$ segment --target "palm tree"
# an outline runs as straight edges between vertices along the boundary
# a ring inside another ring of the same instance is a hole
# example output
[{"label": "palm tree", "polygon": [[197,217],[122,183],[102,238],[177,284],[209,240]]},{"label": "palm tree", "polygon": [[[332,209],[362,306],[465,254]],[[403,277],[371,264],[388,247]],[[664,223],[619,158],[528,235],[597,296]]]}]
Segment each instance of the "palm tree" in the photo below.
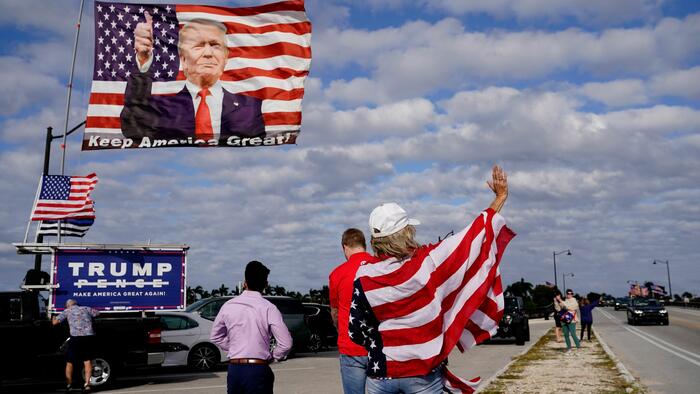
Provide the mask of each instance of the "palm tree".
[{"label": "palm tree", "polygon": [[207,298],[203,296],[204,291],[203,287],[198,285],[192,290],[193,292],[194,293],[200,297],[197,299]]},{"label": "palm tree", "polygon": [[222,283],[218,290],[220,296],[228,296],[229,294],[229,288]]}]

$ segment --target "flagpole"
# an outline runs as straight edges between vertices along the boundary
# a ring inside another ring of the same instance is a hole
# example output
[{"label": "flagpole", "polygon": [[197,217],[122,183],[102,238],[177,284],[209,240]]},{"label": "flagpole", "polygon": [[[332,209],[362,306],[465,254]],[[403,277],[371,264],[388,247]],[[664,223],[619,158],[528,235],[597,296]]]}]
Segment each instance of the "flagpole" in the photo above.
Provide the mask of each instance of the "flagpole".
[{"label": "flagpole", "polygon": [[[61,171],[61,175],[65,175],[65,159],[67,147],[67,140],[68,128],[69,114],[72,91],[74,73],[75,63],[77,55],[77,50],[82,17],[84,5],[84,0],[81,0],[78,21],[76,25],[76,31],[72,57],[68,87],[68,91],[65,116],[64,131],[62,146]],[[58,236],[57,241],[60,245],[61,241],[61,222],[59,219],[57,232]]]},{"label": "flagpole", "polygon": [[31,224],[32,220],[32,216],[36,208],[41,188],[43,181],[43,175],[42,175],[39,180],[39,181],[34,201],[28,222],[25,232],[24,240],[23,243],[26,243],[28,238],[29,231]]}]

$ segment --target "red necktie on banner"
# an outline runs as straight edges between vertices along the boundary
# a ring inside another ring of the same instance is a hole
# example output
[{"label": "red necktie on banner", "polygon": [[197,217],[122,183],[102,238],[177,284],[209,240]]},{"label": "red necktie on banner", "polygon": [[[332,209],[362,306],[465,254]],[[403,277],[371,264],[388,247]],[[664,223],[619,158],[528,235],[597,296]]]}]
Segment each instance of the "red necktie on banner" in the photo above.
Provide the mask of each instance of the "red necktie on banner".
[{"label": "red necktie on banner", "polygon": [[206,96],[210,95],[209,89],[203,87],[198,94],[200,98],[200,102],[196,112],[195,121],[195,138],[207,140],[213,138],[213,130],[209,108],[206,102]]}]

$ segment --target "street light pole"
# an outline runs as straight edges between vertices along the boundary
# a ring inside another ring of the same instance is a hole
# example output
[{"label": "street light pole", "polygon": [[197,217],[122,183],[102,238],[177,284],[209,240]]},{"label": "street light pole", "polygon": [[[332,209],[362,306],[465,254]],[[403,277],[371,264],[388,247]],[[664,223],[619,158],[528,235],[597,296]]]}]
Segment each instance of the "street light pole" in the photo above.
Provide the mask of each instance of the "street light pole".
[{"label": "street light pole", "polygon": [[662,264],[660,263],[666,264],[667,268],[667,274],[669,289],[669,295],[672,301],[673,299],[673,294],[671,284],[670,273],[669,260],[664,261],[655,259],[653,262],[654,266],[658,263]]},{"label": "street light pole", "polygon": [[573,255],[571,251],[572,250],[568,249],[559,252],[553,251],[553,259],[554,273],[555,287],[557,287],[558,288],[556,264],[556,256],[565,253],[569,256]]},{"label": "street light pole", "polygon": [[564,273],[562,274],[563,280],[563,286],[565,292],[567,288],[566,286],[566,282],[565,279],[567,276],[574,277],[574,273]]}]

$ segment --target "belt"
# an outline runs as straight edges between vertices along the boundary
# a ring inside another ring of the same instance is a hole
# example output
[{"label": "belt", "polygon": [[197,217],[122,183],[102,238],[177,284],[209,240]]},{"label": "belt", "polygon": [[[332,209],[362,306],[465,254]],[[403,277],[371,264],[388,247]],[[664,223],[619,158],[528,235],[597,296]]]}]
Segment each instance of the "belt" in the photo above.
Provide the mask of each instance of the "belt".
[{"label": "belt", "polygon": [[266,365],[270,363],[266,360],[255,358],[235,358],[233,359],[229,359],[229,363],[232,364],[262,364]]}]

